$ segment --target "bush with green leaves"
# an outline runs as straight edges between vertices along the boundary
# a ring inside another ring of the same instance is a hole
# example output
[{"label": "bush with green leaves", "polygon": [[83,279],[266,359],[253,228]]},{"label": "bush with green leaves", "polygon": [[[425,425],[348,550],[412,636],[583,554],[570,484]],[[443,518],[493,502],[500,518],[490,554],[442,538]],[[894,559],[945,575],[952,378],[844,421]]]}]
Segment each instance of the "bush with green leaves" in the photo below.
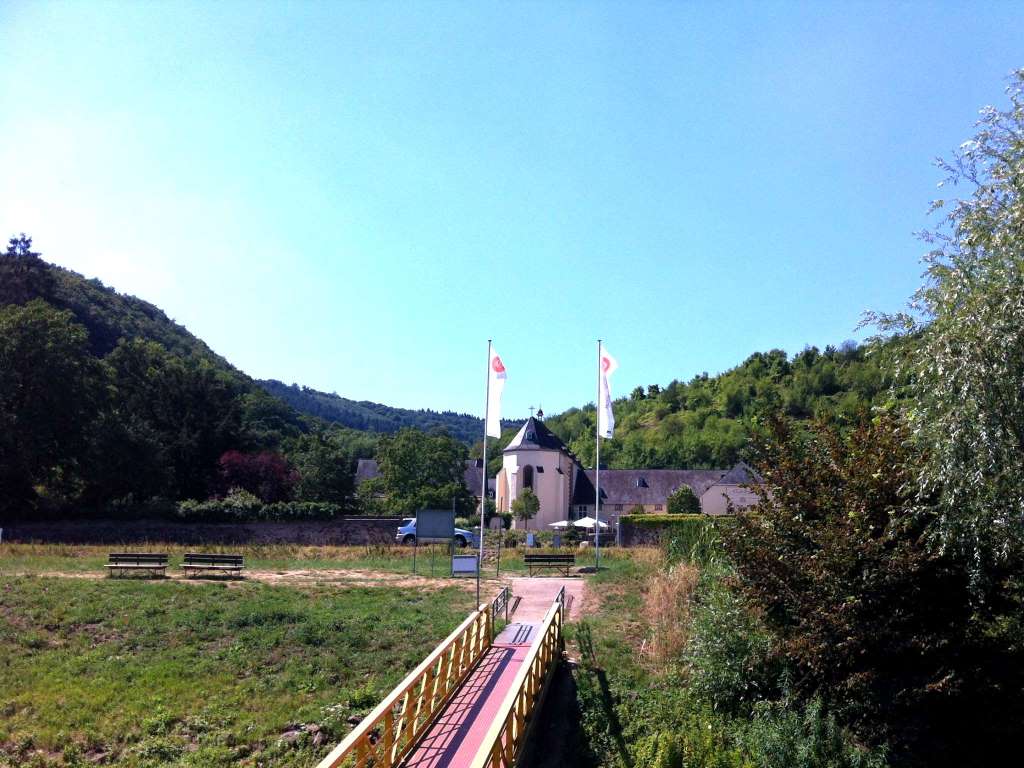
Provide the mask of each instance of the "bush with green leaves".
[{"label": "bush with green leaves", "polygon": [[773,655],[772,637],[763,624],[754,616],[745,600],[727,585],[727,571],[719,565],[703,568],[694,601],[690,609],[691,622],[690,638],[683,656],[688,674],[688,682],[691,692],[714,710],[733,715],[747,716],[757,702],[778,694],[783,667]]},{"label": "bush with green leaves", "polygon": [[828,712],[820,699],[815,698],[805,705],[788,699],[776,702],[763,701],[757,704],[749,725],[738,727],[736,741],[754,765],[760,768],[884,768],[887,764],[885,749],[866,750],[853,743],[848,733],[842,728],[834,715]]},{"label": "bush with green leaves", "polygon": [[529,521],[536,516],[540,508],[540,503],[539,499],[532,488],[524,488],[511,503],[511,511],[517,523],[522,524],[525,528],[529,529]]},{"label": "bush with green leaves", "polygon": [[1012,739],[1024,717],[1024,650],[1018,640],[1024,627],[1024,590],[1022,562],[1008,563],[983,609],[974,604],[970,562],[931,549],[926,533],[938,514],[921,508],[913,480],[921,461],[906,425],[892,415],[880,415],[846,435],[826,424],[807,429],[782,420],[771,423],[759,448],[759,466],[765,478],[756,508],[737,519],[723,542],[738,575],[738,587],[773,635],[774,650],[792,672],[793,694],[807,702],[816,696],[868,746],[887,744],[899,764],[942,766],[998,757],[1000,745]]},{"label": "bush with green leaves", "polygon": [[240,489],[233,489],[225,498],[205,501],[187,500],[177,504],[175,519],[181,522],[281,522],[327,520],[342,516],[346,510],[336,504],[324,502],[283,502],[265,503],[250,492]]},{"label": "bush with green leaves", "polygon": [[701,511],[700,500],[689,486],[684,484],[669,495],[666,501],[666,511],[670,514],[699,514]]}]

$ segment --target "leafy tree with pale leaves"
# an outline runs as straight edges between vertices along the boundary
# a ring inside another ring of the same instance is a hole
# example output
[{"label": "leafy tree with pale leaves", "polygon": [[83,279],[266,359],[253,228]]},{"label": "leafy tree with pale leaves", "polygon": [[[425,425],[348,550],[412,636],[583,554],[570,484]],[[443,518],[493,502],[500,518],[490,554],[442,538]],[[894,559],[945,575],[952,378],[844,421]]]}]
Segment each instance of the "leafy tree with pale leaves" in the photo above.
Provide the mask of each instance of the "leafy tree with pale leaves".
[{"label": "leafy tree with pale leaves", "polygon": [[986,573],[1024,544],[1024,71],[1013,72],[1008,88],[1009,108],[1001,110],[991,106],[982,108],[975,137],[963,143],[949,159],[936,161],[947,177],[939,186],[966,187],[968,195],[934,201],[931,210],[945,212],[939,227],[921,236],[932,247],[925,257],[925,281],[912,298],[909,312],[892,315],[870,313],[865,320],[886,332],[920,336],[918,348],[901,362],[913,404],[907,413],[915,439],[924,450],[925,461],[917,479],[921,504],[937,501],[939,515],[930,535],[939,548],[971,560],[979,586]]}]

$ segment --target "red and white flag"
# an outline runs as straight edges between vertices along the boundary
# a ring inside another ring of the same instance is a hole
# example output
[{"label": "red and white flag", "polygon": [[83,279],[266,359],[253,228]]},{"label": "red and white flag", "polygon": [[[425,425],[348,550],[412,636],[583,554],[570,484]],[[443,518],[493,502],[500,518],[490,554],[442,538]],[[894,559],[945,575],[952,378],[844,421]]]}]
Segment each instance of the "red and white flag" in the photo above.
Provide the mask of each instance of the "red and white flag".
[{"label": "red and white flag", "polygon": [[600,436],[609,439],[613,437],[615,424],[612,403],[612,397],[609,382],[611,375],[618,369],[618,362],[603,348],[600,355],[600,402],[598,406],[598,431]]},{"label": "red and white flag", "polygon": [[501,437],[501,399],[504,386],[507,378],[505,368],[499,355],[492,347],[490,355],[488,388],[489,392],[487,404],[486,425],[486,435],[493,437]]}]

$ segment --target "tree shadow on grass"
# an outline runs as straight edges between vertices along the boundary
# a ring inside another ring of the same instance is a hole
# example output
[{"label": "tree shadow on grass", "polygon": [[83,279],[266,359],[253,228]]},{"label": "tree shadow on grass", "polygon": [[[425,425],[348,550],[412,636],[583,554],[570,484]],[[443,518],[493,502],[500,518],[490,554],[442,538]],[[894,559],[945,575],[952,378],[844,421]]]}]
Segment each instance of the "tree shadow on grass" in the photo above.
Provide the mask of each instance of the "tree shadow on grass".
[{"label": "tree shadow on grass", "polygon": [[562,663],[556,672],[547,697],[541,710],[522,766],[526,768],[595,768],[615,753],[625,768],[632,768],[632,760],[626,745],[614,698],[606,674],[597,664],[589,623],[582,621],[576,627],[576,637],[581,657],[580,664]]},{"label": "tree shadow on grass", "polygon": [[535,713],[537,720],[521,764],[521,768],[596,768],[599,762],[588,741],[582,725],[582,715],[575,678],[569,664],[561,663],[552,677],[549,690],[541,709]]},{"label": "tree shadow on grass", "polygon": [[623,765],[632,768],[632,761],[625,743],[621,724],[605,671],[598,666],[590,624],[583,620],[577,627],[576,636],[581,658],[580,672],[596,680],[598,689],[596,698],[592,693],[587,697],[590,701],[590,706],[599,709],[595,713],[601,720]]}]

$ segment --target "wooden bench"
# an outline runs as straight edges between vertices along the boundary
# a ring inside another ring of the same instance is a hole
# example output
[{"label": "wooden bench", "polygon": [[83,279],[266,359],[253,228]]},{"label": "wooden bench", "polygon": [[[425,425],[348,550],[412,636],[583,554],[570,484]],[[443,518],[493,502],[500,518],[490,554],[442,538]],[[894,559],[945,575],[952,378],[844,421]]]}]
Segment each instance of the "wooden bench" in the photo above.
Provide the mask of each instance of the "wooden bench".
[{"label": "wooden bench", "polygon": [[188,576],[201,571],[209,571],[217,573],[232,573],[239,576],[244,568],[243,555],[186,553],[181,567],[185,570]]},{"label": "wooden bench", "polygon": [[565,576],[569,577],[569,570],[575,563],[575,554],[540,554],[526,553],[524,556],[524,563],[528,566],[529,574],[532,578],[535,569],[554,569],[562,571]]},{"label": "wooden bench", "polygon": [[165,575],[165,571],[168,565],[168,555],[155,553],[110,553],[106,567],[110,575],[121,574],[128,572],[148,572],[150,576]]}]

